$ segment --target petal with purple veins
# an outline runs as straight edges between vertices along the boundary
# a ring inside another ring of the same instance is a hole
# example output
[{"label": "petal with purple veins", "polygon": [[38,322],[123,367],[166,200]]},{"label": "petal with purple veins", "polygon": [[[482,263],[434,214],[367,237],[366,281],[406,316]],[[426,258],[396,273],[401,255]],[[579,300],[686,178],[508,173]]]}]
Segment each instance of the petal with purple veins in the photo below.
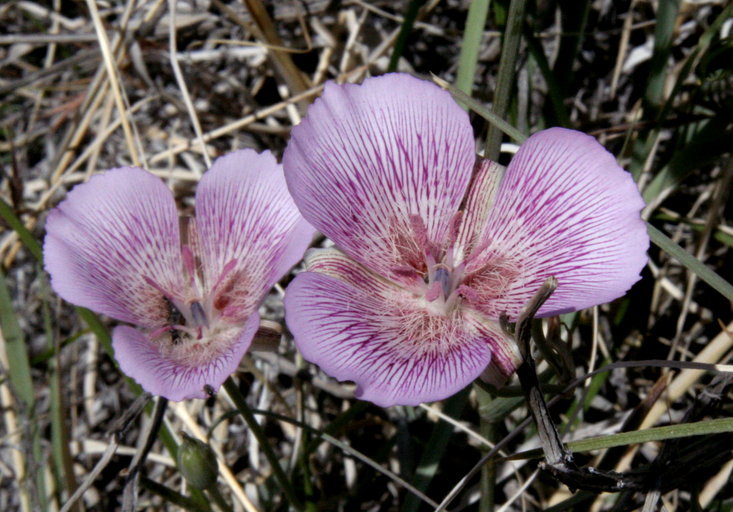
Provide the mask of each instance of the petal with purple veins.
[{"label": "petal with purple veins", "polygon": [[330,261],[322,254],[311,266],[327,273],[308,272],[300,273],[288,287],[285,299],[287,323],[294,336],[296,345],[306,359],[320,366],[325,372],[339,380],[356,382],[358,397],[381,406],[408,405],[443,399],[457,392],[481,374],[491,360],[490,345],[499,334],[495,324],[476,322],[474,315],[465,315],[458,308],[447,314],[426,301],[377,277],[364,267],[344,257],[337,257]]},{"label": "petal with purple veins", "polygon": [[424,251],[445,241],[471,176],[474,160],[474,138],[467,114],[455,103],[450,94],[431,83],[403,74],[389,74],[367,80],[362,85],[328,83],[321,98],[312,105],[302,123],[294,128],[283,161],[289,188],[304,217],[332,240],[347,254],[378,273],[399,281],[405,268],[419,267],[424,261]]},{"label": "petal with purple veins", "polygon": [[472,324],[482,326],[490,332],[486,337],[491,353],[491,361],[481,374],[480,378],[497,388],[502,387],[512,376],[522,361],[515,339],[507,333],[496,323],[478,312],[467,309],[464,314]]},{"label": "petal with purple veins", "polygon": [[639,274],[647,260],[646,253],[649,243],[646,227],[640,216],[644,204],[630,174],[619,167],[614,158],[594,138],[572,130],[554,128],[534,134],[521,147],[507,168],[483,234],[482,248],[470,257],[466,284],[475,290],[479,298],[474,306],[493,318],[504,312],[514,319],[547,277],[556,276],[560,286],[540,310],[540,317],[576,310],[610,301],[622,295],[640,278]]},{"label": "petal with purple veins", "polygon": [[198,185],[196,197],[196,242],[198,255],[201,259],[207,287],[214,289],[214,307],[224,311],[230,321],[245,319],[256,309],[265,293],[294,265],[300,260],[311,241],[315,231],[301,216],[288,192],[282,169],[270,152],[258,153],[250,149],[233,152],[217,159]]},{"label": "petal with purple veins", "polygon": [[47,234],[44,245],[45,266],[51,277],[53,289],[65,300],[123,321],[155,328],[167,318],[167,309],[163,294],[175,296],[182,291],[180,245],[178,215],[173,197],[161,179],[139,168],[126,167],[112,170],[94,177],[87,183],[75,187],[64,201],[49,214],[46,224]]},{"label": "petal with purple veins", "polygon": [[250,345],[259,324],[259,315],[253,314],[244,325],[220,332],[218,338],[211,341],[213,346],[205,346],[197,348],[190,341],[179,345],[166,345],[167,337],[163,336],[163,340],[152,341],[140,330],[127,326],[117,326],[113,332],[113,345],[115,356],[123,372],[135,380],[148,392],[176,401],[192,398],[207,398],[207,386],[216,392],[225,379],[235,371]]}]

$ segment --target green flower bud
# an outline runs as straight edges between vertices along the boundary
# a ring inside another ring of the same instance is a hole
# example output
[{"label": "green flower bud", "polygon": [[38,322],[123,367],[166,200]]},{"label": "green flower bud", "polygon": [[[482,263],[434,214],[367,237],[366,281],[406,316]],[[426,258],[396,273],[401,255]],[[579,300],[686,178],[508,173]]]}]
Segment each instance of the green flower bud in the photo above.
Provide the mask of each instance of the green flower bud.
[{"label": "green flower bud", "polygon": [[207,444],[184,433],[183,436],[183,441],[178,451],[177,459],[179,470],[190,486],[200,490],[204,490],[213,486],[216,482],[218,474],[218,466],[216,456],[211,447]]}]

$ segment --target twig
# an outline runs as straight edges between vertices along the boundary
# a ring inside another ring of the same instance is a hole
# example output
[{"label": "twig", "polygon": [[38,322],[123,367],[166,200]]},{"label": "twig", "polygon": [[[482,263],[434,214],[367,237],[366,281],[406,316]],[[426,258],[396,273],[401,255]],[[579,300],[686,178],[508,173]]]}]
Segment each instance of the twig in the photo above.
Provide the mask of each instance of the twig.
[{"label": "twig", "polygon": [[[168,0],[170,14],[169,33],[170,60],[172,68],[184,102],[194,129],[197,138],[202,148],[206,147],[203,139],[203,135],[200,123],[189,93],[185,80],[181,71],[177,56],[176,33],[175,19],[176,17],[176,0]],[[207,167],[211,168],[211,159],[205,148],[202,152]]]},{"label": "twig", "polygon": [[142,393],[135,401],[122,417],[117,420],[113,429],[112,440],[103,455],[81,485],[77,489],[75,493],[69,498],[62,508],[60,512],[67,512],[95,481],[97,477],[109,463],[116,451],[122,437],[134,418],[141,412],[145,404],[150,397],[148,393]]},{"label": "twig", "polygon": [[532,320],[537,312],[557,287],[557,280],[550,276],[532,298],[518,318],[515,329],[515,337],[523,362],[516,371],[525,394],[528,407],[535,421],[541,446],[545,455],[545,462],[539,466],[547,470],[557,479],[566,485],[572,490],[579,489],[610,492],[626,489],[638,488],[640,483],[637,479],[633,479],[627,475],[611,472],[603,472],[591,467],[581,468],[575,464],[573,454],[565,447],[551,418],[547,404],[541,391],[530,346]]},{"label": "twig", "polygon": [[87,5],[94,24],[95,30],[98,36],[103,58],[118,111],[122,119],[122,125],[129,151],[134,165],[139,165],[140,161],[138,155],[129,121],[126,116],[126,110],[124,101],[121,94],[121,85],[117,73],[114,56],[110,46],[109,41],[94,0],[87,0]]}]

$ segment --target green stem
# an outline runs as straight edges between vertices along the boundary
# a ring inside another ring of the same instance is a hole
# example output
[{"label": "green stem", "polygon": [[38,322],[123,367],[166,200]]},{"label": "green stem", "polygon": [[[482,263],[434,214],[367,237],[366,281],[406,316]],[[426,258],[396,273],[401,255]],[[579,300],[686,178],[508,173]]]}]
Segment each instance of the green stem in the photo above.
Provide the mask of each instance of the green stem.
[{"label": "green stem", "polygon": [[229,505],[221,493],[217,485],[215,484],[206,490],[212,498],[217,507],[223,512],[233,512],[233,508]]},{"label": "green stem", "polygon": [[151,492],[161,497],[166,502],[166,506],[172,504],[192,512],[210,512],[211,508],[200,504],[194,500],[183,495],[155,481],[143,476],[140,480],[141,486]]},{"label": "green stem", "polygon": [[[74,476],[73,461],[69,448],[69,431],[64,414],[66,410],[65,401],[65,395],[62,391],[60,354],[61,346],[59,338],[53,329],[51,314],[47,301],[43,300],[42,307],[45,329],[49,348],[53,354],[53,358],[49,366],[51,373],[50,380],[50,401],[52,450],[58,483],[65,488],[68,496],[72,496],[78,487]],[[75,512],[82,510],[78,502],[70,509]]]},{"label": "green stem", "polygon": [[278,459],[268,441],[261,427],[256,420],[245,399],[231,376],[224,383],[224,388],[257,440],[272,468],[274,475],[286,497],[293,507],[298,510],[303,510],[303,506],[297,497],[291,483],[282,468]]},{"label": "green stem", "polygon": [[[493,108],[494,114],[503,119],[506,117],[514,85],[516,61],[517,61],[526,4],[525,0],[512,0],[510,6],[505,30],[498,76]],[[502,134],[494,125],[490,125],[486,141],[485,156],[494,161],[498,160]]]},{"label": "green stem", "polygon": [[470,4],[465,26],[455,86],[460,90],[471,96],[472,88],[484,26],[485,26],[489,8],[490,0],[474,0]]},{"label": "green stem", "polygon": [[[492,459],[482,466],[480,481],[480,493],[479,512],[490,512],[494,510],[495,498],[496,472],[496,462]],[[492,443],[495,437],[495,422],[481,415],[480,418],[480,434]],[[491,395],[481,388],[476,388],[476,392],[478,400],[479,406],[487,407],[493,399]]]}]

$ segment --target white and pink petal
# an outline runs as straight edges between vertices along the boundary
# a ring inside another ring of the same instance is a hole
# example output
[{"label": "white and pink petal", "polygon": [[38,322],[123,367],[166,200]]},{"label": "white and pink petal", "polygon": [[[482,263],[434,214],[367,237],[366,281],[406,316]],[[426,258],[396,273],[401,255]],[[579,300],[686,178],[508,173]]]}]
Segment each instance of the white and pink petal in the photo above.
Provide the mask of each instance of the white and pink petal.
[{"label": "white and pink petal", "polygon": [[327,83],[323,95],[311,105],[303,122],[293,129],[283,160],[288,187],[303,216],[314,226],[334,241],[346,254],[382,275],[400,281],[404,269],[422,266],[426,251],[446,241],[470,179],[474,161],[474,138],[467,114],[454,101],[449,94],[433,84],[405,74],[395,73],[365,80],[362,85]]},{"label": "white and pink petal", "polygon": [[[329,273],[307,272],[299,274],[289,286],[285,296],[286,319],[298,348],[306,359],[318,365],[328,374],[341,381],[354,381],[357,385],[356,396],[381,406],[410,405],[443,399],[457,392],[478,377],[491,361],[491,344],[500,336],[495,325],[478,322],[473,315],[465,315],[459,310],[448,313],[439,310],[422,298],[388,283],[355,262],[340,257],[327,264],[325,254],[314,266]],[[334,277],[334,273],[343,273],[343,279]]]},{"label": "white and pink petal", "polygon": [[225,316],[231,321],[245,319],[257,308],[265,293],[299,260],[312,240],[315,230],[303,219],[288,192],[282,169],[270,152],[259,153],[248,149],[233,152],[217,159],[198,185],[196,197],[196,247],[203,268],[206,287],[213,290],[214,307],[225,312]]},{"label": "white and pink petal", "polygon": [[151,327],[159,326],[167,315],[167,307],[163,295],[176,296],[182,291],[179,225],[177,209],[170,191],[160,179],[139,168],[125,167],[108,171],[73,189],[65,200],[50,213],[46,222],[47,233],[44,244],[45,266],[51,277],[52,288],[63,298],[76,305],[83,306],[125,322]]},{"label": "white and pink petal", "polygon": [[235,372],[240,362],[250,345],[259,325],[259,316],[254,314],[242,325],[221,331],[217,339],[210,342],[214,345],[209,347],[204,346],[198,347],[189,340],[176,346],[166,345],[168,337],[164,335],[152,341],[144,331],[127,326],[117,326],[113,332],[113,346],[116,358],[122,371],[141,385],[146,391],[173,401],[179,401],[192,398],[208,398],[208,390],[217,391],[226,378]]},{"label": "white and pink petal", "polygon": [[646,253],[649,243],[646,227],[640,216],[644,203],[630,174],[619,167],[613,156],[592,137],[573,130],[553,128],[533,135],[520,148],[508,167],[501,183],[478,249],[469,258],[467,285],[475,289],[482,299],[473,305],[492,318],[505,312],[513,320],[544,281],[552,275],[558,279],[558,289],[539,311],[542,317],[576,310],[610,301],[622,295],[640,278],[639,274],[647,260]]}]

